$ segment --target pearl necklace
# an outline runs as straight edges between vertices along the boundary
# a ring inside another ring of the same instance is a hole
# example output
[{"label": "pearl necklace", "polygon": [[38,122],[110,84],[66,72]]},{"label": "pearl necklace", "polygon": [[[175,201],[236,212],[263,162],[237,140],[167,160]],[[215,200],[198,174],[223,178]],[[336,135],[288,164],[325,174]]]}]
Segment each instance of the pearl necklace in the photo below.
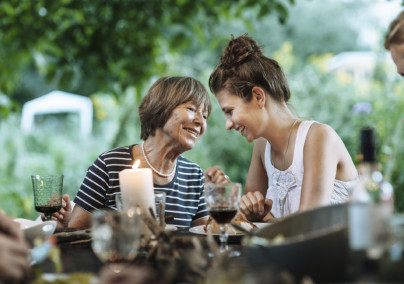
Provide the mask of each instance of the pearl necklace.
[{"label": "pearl necklace", "polygon": [[172,171],[168,174],[165,174],[157,170],[152,166],[147,157],[144,150],[144,141],[141,145],[141,148],[143,156],[144,157],[146,162],[148,165],[153,171],[154,172],[160,176],[166,177],[170,177],[171,176],[175,173],[176,167],[176,161]]}]

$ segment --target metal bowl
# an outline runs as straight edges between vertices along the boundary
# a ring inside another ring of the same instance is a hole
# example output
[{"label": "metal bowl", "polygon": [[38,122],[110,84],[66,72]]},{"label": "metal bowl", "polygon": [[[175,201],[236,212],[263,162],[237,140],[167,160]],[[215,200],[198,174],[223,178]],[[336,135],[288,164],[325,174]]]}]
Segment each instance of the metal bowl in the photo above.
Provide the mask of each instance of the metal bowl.
[{"label": "metal bowl", "polygon": [[258,230],[253,234],[243,239],[243,242],[248,260],[252,267],[259,269],[263,269],[267,268],[276,271],[282,271],[286,270],[299,280],[305,276],[309,276],[316,282],[326,282],[345,281],[349,280],[347,271],[349,260],[349,252],[347,210],[347,204],[342,204],[322,207],[307,211],[290,215],[279,221]]}]

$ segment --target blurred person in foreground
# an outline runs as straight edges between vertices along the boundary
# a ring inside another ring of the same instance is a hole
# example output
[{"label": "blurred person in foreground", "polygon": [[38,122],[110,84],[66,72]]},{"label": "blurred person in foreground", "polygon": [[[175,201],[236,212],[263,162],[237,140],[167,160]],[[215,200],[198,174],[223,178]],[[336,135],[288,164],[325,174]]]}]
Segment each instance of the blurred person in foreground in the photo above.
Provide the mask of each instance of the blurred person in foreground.
[{"label": "blurred person in foreground", "polygon": [[397,72],[402,76],[404,76],[404,11],[402,11],[390,24],[388,32],[385,38],[384,47],[391,52],[391,56],[397,68]]},{"label": "blurred person in foreground", "polygon": [[19,224],[15,222],[0,209],[0,283],[8,284],[19,283],[25,283],[30,271],[30,267],[28,261],[29,252],[27,243],[26,243],[21,229]]},{"label": "blurred person in foreground", "polygon": [[163,77],[156,81],[143,99],[139,107],[139,114],[141,125],[141,138],[144,142],[114,149],[101,154],[88,170],[85,178],[74,200],[76,205],[72,211],[68,195],[64,195],[62,209],[53,215],[53,219],[59,221],[58,230],[64,227],[77,228],[88,228],[91,224],[91,211],[101,209],[116,209],[115,194],[120,193],[119,172],[125,169],[131,168],[136,160],[140,160],[139,168],[151,168],[153,172],[154,189],[166,192],[166,203],[165,214],[174,216],[174,220],[166,222],[180,227],[195,226],[205,224],[208,214],[203,190],[204,182],[224,182],[229,178],[223,174],[218,166],[207,169],[205,175],[200,166],[184,158],[181,154],[192,149],[205,131],[207,126],[207,120],[211,111],[211,101],[208,92],[200,82],[190,77]]},{"label": "blurred person in foreground", "polygon": [[245,185],[245,193],[242,197],[240,206],[241,210],[250,221],[269,221],[270,219],[284,217],[295,212],[329,204],[342,203],[349,200],[350,193],[358,178],[357,170],[342,140],[330,126],[313,121],[302,121],[293,115],[287,104],[291,94],[284,74],[278,62],[263,55],[263,51],[254,40],[246,35],[231,39],[228,43],[218,65],[209,78],[210,89],[215,95],[225,115],[227,130],[234,129],[244,136],[249,143],[255,140],[250,166]]}]

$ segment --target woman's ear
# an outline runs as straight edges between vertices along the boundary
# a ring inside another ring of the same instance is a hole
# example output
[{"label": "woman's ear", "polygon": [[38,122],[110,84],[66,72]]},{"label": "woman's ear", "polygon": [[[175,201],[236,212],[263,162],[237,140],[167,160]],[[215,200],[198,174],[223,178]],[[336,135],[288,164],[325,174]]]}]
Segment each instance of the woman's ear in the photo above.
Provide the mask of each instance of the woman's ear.
[{"label": "woman's ear", "polygon": [[253,87],[252,90],[252,100],[257,103],[257,105],[261,108],[263,108],[265,105],[266,98],[265,93],[263,89],[259,87]]}]

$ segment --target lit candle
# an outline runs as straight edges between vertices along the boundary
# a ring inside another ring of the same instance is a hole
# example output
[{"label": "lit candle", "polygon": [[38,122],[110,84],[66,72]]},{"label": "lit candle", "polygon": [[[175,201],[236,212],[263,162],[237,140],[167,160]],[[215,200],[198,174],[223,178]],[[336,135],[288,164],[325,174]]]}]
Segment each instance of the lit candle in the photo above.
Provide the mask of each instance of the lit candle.
[{"label": "lit candle", "polygon": [[137,205],[143,208],[144,212],[149,212],[150,206],[155,212],[154,193],[152,171],[148,168],[137,168],[140,162],[138,159],[133,165],[132,169],[126,169],[119,172],[119,177],[120,185],[122,196],[123,208],[126,209]]}]

